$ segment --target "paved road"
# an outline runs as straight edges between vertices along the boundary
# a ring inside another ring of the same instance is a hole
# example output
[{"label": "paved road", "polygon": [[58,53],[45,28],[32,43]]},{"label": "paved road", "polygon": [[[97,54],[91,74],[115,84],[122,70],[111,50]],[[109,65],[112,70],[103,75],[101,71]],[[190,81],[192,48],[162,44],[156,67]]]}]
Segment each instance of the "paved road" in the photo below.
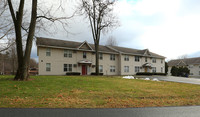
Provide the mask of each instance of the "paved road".
[{"label": "paved road", "polygon": [[167,76],[141,76],[144,78],[151,78],[149,79],[157,78],[159,80],[164,81],[168,81],[177,82],[184,83],[195,84],[200,85],[200,79],[198,78],[189,78],[181,77]]},{"label": "paved road", "polygon": [[200,115],[200,106],[190,106],[186,107],[162,107],[142,108],[137,108],[117,109],[40,109],[36,108],[32,109],[12,109],[0,108],[0,117],[199,117]]}]

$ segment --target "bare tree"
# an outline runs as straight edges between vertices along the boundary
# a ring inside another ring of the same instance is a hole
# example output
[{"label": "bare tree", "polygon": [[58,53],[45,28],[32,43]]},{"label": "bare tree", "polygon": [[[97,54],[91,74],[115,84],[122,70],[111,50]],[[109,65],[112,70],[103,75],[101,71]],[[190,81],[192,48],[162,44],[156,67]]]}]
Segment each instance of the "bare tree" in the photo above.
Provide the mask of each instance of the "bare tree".
[{"label": "bare tree", "polygon": [[[38,0],[26,1],[30,3],[28,4],[25,4],[25,0],[18,0],[13,6],[13,1],[11,0],[6,0],[6,4],[8,4],[10,13],[11,18],[12,16],[13,26],[14,24],[15,38],[17,54],[18,65],[17,72],[15,76],[14,80],[27,80],[29,77],[28,71],[30,63],[30,57],[32,45],[35,34],[35,33],[37,26],[36,24],[43,21],[41,20],[44,19],[53,22],[57,21],[61,23],[65,23],[62,20],[68,19],[70,17],[52,17],[55,15],[50,15],[52,11],[52,9],[50,8],[44,8],[49,10],[45,11],[42,11],[41,8],[38,8]],[[25,12],[29,18],[30,21],[24,21],[25,15],[24,16]],[[30,4],[30,7],[32,7],[27,9],[26,11],[24,8],[25,7],[29,7]],[[23,38],[25,41],[25,45],[23,45]],[[14,6],[18,7],[16,10]]]},{"label": "bare tree", "polygon": [[184,59],[188,58],[188,55],[186,54],[184,55],[182,55],[177,58],[179,59]]},{"label": "bare tree", "polygon": [[104,32],[108,32],[109,30],[110,29],[117,26],[118,25],[118,21],[116,17],[113,14],[113,8],[116,1],[117,0],[81,0],[80,11],[82,11],[83,15],[84,13],[87,19],[88,17],[91,30],[95,46],[96,64],[96,75],[100,74],[99,73],[99,43],[101,36],[102,31]]},{"label": "bare tree", "polygon": [[12,24],[12,21],[7,18],[8,17],[7,12],[8,8],[6,7],[7,5],[5,1],[7,0],[0,0],[0,44],[1,44],[0,48],[0,52],[2,52],[6,50],[14,44],[12,43],[10,43],[9,39],[10,39],[9,35],[13,33],[13,28],[14,28]]},{"label": "bare tree", "polygon": [[30,68],[38,68],[38,64],[35,59],[31,58],[30,61]]},{"label": "bare tree", "polygon": [[118,45],[116,39],[112,36],[111,36],[107,39],[106,44],[106,45],[113,46],[117,46]]}]

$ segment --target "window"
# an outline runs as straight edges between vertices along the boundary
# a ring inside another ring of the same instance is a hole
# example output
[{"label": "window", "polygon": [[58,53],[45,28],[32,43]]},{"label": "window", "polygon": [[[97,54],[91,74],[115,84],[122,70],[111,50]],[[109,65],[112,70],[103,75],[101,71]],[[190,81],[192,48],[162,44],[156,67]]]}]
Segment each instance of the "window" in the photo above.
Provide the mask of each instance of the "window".
[{"label": "window", "polygon": [[103,65],[99,65],[99,72],[103,72]]},{"label": "window", "polygon": [[51,71],[51,63],[46,63],[46,71]]},{"label": "window", "polygon": [[64,72],[72,72],[72,64],[64,64]]},{"label": "window", "polygon": [[46,50],[46,56],[51,56],[51,50],[52,49],[48,48]]},{"label": "window", "polygon": [[156,71],[156,67],[152,67],[152,72],[155,73]]},{"label": "window", "polygon": [[193,65],[189,65],[189,68],[193,68]]},{"label": "window", "polygon": [[124,56],[124,61],[129,61],[129,56],[127,55]]},{"label": "window", "polygon": [[67,57],[72,58],[72,51],[68,50],[64,50],[64,57]]},{"label": "window", "polygon": [[102,60],[103,60],[103,54],[101,53],[99,53],[99,59]]},{"label": "window", "polygon": [[145,57],[145,62],[147,62],[147,57]]},{"label": "window", "polygon": [[140,67],[139,66],[135,66],[135,72],[137,72],[135,73],[140,72]]},{"label": "window", "polygon": [[135,56],[135,61],[138,62],[140,61],[140,57],[139,56]]},{"label": "window", "polygon": [[115,72],[115,66],[110,66],[110,72]]},{"label": "window", "polygon": [[152,62],[155,63],[156,63],[156,58],[152,58]]},{"label": "window", "polygon": [[113,61],[115,60],[115,55],[113,54],[110,55],[110,60],[114,60]]},{"label": "window", "polygon": [[83,52],[83,58],[86,58],[87,54],[86,56],[86,52]]},{"label": "window", "polygon": [[163,63],[163,60],[161,58],[161,63]]},{"label": "window", "polygon": [[129,66],[124,66],[124,72],[129,72]]},{"label": "window", "polygon": [[163,73],[163,68],[161,66],[161,73]]}]

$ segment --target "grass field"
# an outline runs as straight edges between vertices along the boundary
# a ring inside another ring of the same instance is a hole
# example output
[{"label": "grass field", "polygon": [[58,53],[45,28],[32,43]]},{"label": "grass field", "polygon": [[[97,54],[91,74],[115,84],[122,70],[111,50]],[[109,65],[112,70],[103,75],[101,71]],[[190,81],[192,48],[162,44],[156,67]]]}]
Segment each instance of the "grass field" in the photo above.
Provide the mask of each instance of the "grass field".
[{"label": "grass field", "polygon": [[30,81],[12,81],[13,76],[0,76],[0,107],[4,107],[37,108],[77,108],[117,108],[140,107],[165,106],[172,106],[195,105],[200,105],[200,85],[185,84],[169,82],[164,82],[148,81],[137,79],[131,80],[127,79],[123,79],[119,77],[109,77],[81,76],[32,76]]}]

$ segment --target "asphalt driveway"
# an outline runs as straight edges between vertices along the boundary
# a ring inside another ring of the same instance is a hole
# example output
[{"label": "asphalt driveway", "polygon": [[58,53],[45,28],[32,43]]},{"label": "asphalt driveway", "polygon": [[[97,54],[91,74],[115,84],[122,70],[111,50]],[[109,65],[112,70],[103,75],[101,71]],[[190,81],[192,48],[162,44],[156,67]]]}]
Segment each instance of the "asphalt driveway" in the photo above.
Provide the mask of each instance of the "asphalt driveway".
[{"label": "asphalt driveway", "polygon": [[187,106],[183,107],[158,107],[138,108],[126,108],[122,109],[118,108],[108,109],[63,109],[37,108],[0,108],[0,117],[199,117],[200,115],[200,106]]},{"label": "asphalt driveway", "polygon": [[144,78],[150,78],[151,79],[156,78],[161,81],[166,81],[177,82],[184,83],[195,84],[200,85],[200,79],[196,78],[191,78],[181,77],[167,76],[141,76]]}]

